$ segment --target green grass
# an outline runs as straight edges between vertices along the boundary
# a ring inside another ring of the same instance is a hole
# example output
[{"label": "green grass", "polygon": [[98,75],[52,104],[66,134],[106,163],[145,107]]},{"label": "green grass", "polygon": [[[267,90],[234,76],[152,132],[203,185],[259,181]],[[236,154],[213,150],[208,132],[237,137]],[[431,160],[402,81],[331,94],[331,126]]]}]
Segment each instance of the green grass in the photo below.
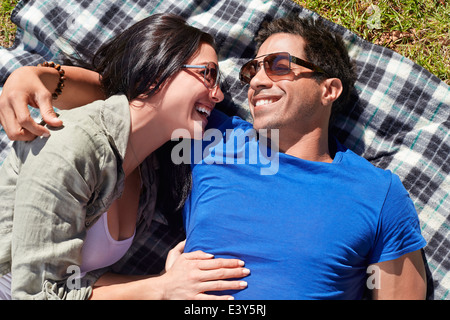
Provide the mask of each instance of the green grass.
[{"label": "green grass", "polygon": [[[345,1],[337,0],[291,0],[306,8],[314,11],[327,19],[343,26],[369,41],[389,48],[412,60],[437,76],[450,85],[450,1],[444,0],[352,0]],[[12,45],[16,28],[9,19],[12,10],[19,0],[1,0],[0,17],[0,46],[8,47]]]},{"label": "green grass", "polygon": [[16,30],[15,25],[11,22],[10,17],[12,11],[15,6],[20,0],[2,0],[0,10],[0,46],[7,47],[11,47],[14,42],[14,38]]},{"label": "green grass", "polygon": [[387,47],[416,62],[450,85],[450,2],[445,0],[362,0],[350,0],[346,1],[332,0],[292,0],[304,7],[316,12],[325,18],[341,25],[363,38],[376,44]]}]

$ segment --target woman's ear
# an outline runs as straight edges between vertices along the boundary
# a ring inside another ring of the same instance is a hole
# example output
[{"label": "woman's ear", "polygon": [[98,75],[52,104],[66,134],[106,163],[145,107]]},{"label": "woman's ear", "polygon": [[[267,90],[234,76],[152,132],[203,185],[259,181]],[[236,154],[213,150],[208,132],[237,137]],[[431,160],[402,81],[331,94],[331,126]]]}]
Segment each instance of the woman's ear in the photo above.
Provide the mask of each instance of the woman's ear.
[{"label": "woman's ear", "polygon": [[328,78],[323,81],[322,86],[323,84],[323,88],[322,103],[325,105],[332,105],[332,103],[338,99],[341,94],[343,90],[343,88],[341,80],[337,78]]},{"label": "woman's ear", "polygon": [[130,106],[134,107],[135,109],[142,108],[147,104],[149,96],[145,93],[141,93],[135,98],[131,100],[130,101]]}]

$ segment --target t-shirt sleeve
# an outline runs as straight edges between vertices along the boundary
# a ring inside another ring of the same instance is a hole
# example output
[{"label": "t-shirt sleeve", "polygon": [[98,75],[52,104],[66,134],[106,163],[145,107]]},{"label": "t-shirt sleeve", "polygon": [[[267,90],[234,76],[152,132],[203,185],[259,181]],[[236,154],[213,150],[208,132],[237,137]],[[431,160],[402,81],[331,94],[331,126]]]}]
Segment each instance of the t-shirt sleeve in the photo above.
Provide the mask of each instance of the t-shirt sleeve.
[{"label": "t-shirt sleeve", "polygon": [[375,263],[397,259],[403,255],[421,249],[427,244],[421,233],[419,219],[413,203],[408,193],[397,176],[392,174],[391,183],[380,215],[377,233],[370,263]]},{"label": "t-shirt sleeve", "polygon": [[206,129],[214,128],[218,128],[220,126],[226,121],[230,119],[231,118],[224,113],[216,109],[213,109],[209,118],[208,119],[208,123]]}]

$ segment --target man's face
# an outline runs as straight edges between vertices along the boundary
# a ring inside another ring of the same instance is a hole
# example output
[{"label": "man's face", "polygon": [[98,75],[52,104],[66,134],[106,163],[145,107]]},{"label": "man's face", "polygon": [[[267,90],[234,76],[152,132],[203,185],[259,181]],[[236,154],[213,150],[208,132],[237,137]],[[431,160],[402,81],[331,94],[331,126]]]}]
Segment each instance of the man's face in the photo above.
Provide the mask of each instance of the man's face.
[{"label": "man's face", "polygon": [[[251,113],[254,120],[253,124],[255,129],[280,129],[280,139],[288,137],[292,139],[307,132],[317,127],[319,122],[323,121],[324,116],[323,113],[325,108],[321,108],[321,104],[322,86],[313,79],[313,71],[301,66],[291,63],[292,70],[289,79],[285,80],[273,81],[269,78],[262,67],[257,73],[251,81],[248,92],[248,99]],[[305,42],[301,36],[284,33],[279,33],[271,36],[264,42],[257,53],[257,57],[278,52],[287,52],[296,57],[307,60],[304,50]],[[257,60],[262,62],[262,58]]]}]

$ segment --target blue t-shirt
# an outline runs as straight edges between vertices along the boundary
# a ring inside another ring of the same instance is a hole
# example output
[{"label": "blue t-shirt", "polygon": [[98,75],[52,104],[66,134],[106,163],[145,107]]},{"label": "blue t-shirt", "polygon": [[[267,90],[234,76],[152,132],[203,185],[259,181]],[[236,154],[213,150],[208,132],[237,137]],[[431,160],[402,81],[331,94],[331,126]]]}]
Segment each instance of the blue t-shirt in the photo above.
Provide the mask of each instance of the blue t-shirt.
[{"label": "blue t-shirt", "polygon": [[[366,287],[367,269],[370,264],[395,259],[406,253],[421,249],[426,244],[420,232],[419,221],[413,203],[398,177],[390,172],[375,167],[358,155],[338,144],[338,149],[332,163],[311,162],[281,153],[271,154],[271,159],[276,162],[274,174],[262,174],[261,167],[271,167],[262,157],[255,163],[255,152],[259,146],[259,142],[250,123],[234,116],[221,123],[215,123],[223,134],[223,139],[213,144],[206,133],[202,161],[192,164],[193,176],[193,188],[184,210],[184,220],[187,238],[186,251],[202,250],[218,257],[243,259],[252,273],[244,279],[249,283],[245,290],[231,292],[236,299],[360,299]],[[245,140],[232,135],[233,131],[237,136],[246,135]]]}]

